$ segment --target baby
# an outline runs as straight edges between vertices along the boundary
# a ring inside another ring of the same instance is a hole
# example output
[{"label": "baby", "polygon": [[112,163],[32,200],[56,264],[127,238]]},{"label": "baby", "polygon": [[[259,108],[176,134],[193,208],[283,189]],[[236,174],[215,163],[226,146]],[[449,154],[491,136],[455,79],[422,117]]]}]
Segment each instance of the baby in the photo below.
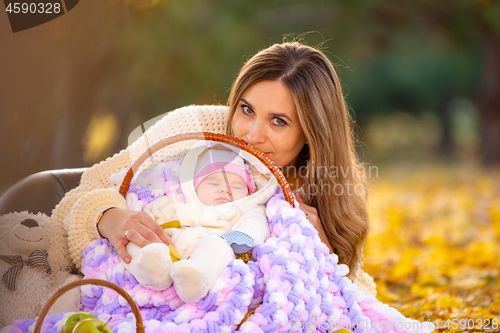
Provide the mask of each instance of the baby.
[{"label": "baby", "polygon": [[[234,253],[243,253],[267,239],[270,233],[266,218],[264,205],[275,192],[277,185],[277,181],[255,156],[244,152],[240,152],[245,158],[238,156],[236,148],[223,144],[204,141],[200,141],[188,152],[180,168],[179,178],[186,203],[180,202],[171,197],[163,196],[148,204],[144,210],[164,227],[180,257],[178,261],[173,260],[168,246],[164,244],[154,243],[142,248],[131,242],[126,247],[133,260],[128,264],[124,263],[126,267],[142,285],[155,290],[164,290],[172,284],[180,298],[187,303],[196,302],[205,296],[216,281],[221,272],[235,257]],[[260,187],[257,191],[255,176]],[[252,168],[248,161],[252,161]]]}]

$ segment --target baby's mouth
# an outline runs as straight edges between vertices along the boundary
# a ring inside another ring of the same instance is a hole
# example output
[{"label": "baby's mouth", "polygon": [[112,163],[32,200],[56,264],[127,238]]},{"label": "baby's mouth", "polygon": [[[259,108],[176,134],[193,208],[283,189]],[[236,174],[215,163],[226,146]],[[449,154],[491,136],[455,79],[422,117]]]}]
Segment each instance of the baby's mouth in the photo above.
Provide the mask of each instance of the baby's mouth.
[{"label": "baby's mouth", "polygon": [[230,199],[226,197],[219,197],[215,200],[217,201],[228,202],[230,202]]}]

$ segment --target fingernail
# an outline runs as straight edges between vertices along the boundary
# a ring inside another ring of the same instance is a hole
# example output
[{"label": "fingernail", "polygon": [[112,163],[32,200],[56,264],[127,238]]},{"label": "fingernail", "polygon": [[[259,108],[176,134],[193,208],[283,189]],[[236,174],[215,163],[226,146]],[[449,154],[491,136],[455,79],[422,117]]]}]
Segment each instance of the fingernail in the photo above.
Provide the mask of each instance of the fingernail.
[{"label": "fingernail", "polygon": [[126,263],[130,263],[131,259],[131,258],[127,256],[126,258],[125,256],[125,261]]}]

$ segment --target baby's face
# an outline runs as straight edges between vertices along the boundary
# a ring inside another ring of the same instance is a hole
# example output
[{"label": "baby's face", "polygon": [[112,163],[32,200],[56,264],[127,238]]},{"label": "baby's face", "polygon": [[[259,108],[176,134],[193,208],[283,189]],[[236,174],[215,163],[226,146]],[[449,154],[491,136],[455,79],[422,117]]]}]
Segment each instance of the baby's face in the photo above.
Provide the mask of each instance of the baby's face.
[{"label": "baby's face", "polygon": [[239,176],[233,173],[220,171],[211,174],[204,179],[197,187],[196,192],[200,201],[207,206],[215,206],[240,199],[248,195],[248,188],[246,182]]}]

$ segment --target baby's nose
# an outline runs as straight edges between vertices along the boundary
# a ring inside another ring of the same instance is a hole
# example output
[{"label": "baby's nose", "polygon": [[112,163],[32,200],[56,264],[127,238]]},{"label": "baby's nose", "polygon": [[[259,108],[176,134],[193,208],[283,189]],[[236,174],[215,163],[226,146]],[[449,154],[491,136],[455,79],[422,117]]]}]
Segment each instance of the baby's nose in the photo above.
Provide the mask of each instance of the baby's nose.
[{"label": "baby's nose", "polygon": [[219,191],[219,192],[224,193],[230,193],[230,190],[226,187],[221,187]]}]

